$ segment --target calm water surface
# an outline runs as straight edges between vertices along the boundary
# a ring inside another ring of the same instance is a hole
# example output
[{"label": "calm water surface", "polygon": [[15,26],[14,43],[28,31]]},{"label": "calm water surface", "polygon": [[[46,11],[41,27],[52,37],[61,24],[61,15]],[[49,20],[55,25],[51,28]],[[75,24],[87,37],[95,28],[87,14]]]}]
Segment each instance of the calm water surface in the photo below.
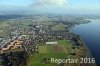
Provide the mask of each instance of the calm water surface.
[{"label": "calm water surface", "polygon": [[96,19],[98,20],[92,20],[92,22],[91,23],[76,25],[76,26],[72,28],[72,32],[74,32],[76,34],[80,35],[90,50],[94,58],[95,57],[96,58],[96,62],[98,66],[100,66],[100,19]]}]

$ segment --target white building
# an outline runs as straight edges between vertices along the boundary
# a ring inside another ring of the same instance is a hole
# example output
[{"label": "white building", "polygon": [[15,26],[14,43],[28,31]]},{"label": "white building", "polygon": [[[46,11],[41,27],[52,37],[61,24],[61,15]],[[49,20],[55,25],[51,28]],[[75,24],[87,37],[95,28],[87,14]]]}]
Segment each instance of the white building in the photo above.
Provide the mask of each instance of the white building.
[{"label": "white building", "polygon": [[58,44],[58,42],[56,41],[54,42],[46,42],[47,45],[52,44]]}]

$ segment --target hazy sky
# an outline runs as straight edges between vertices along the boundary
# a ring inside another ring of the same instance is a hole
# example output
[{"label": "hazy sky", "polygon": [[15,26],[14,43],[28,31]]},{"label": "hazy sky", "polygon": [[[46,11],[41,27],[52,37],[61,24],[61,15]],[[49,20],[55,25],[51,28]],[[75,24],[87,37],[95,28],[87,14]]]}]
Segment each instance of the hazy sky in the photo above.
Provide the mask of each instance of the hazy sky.
[{"label": "hazy sky", "polygon": [[89,13],[93,13],[96,14],[94,13],[98,14],[99,13],[100,15],[100,0],[0,0],[0,11],[3,11],[1,12],[6,11],[10,11],[8,12],[15,10],[15,11],[32,12],[30,13],[34,12],[32,13],[36,12],[51,13],[84,13],[82,14],[87,13],[85,14]]}]

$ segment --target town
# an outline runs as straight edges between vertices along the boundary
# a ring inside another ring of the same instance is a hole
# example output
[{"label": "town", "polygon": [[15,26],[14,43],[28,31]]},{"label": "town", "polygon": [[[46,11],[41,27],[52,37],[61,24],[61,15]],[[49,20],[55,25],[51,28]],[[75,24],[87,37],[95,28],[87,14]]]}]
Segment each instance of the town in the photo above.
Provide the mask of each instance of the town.
[{"label": "town", "polygon": [[[33,20],[33,22],[30,21],[30,20],[31,19],[27,19],[24,21],[29,21],[27,25],[27,22],[23,23],[22,23],[24,20],[22,19],[19,20],[9,20],[12,21],[16,21],[16,22],[11,22],[10,26],[9,28],[5,28],[7,32],[8,29],[7,35],[9,36],[6,39],[2,38],[0,38],[0,62],[1,66],[38,66],[42,64],[44,66],[44,65],[46,66],[50,65],[51,66],[76,66],[74,65],[79,66],[83,65],[79,63],[73,64],[62,64],[64,63],[58,64],[54,64],[50,63],[50,58],[54,57],[57,58],[62,58],[60,59],[67,58],[76,58],[87,57],[87,49],[84,44],[84,43],[79,36],[79,35],[74,34],[70,31],[68,27],[74,24],[78,24],[76,23],[72,23],[74,22],[68,23],[64,25],[65,22],[58,22],[57,24],[57,21],[51,22],[53,20],[49,21],[38,21],[42,19],[37,20]],[[5,31],[1,29],[1,32]],[[22,21],[21,23],[20,21],[21,20]],[[9,22],[8,23],[9,25]],[[35,62],[37,63],[34,63]]]}]

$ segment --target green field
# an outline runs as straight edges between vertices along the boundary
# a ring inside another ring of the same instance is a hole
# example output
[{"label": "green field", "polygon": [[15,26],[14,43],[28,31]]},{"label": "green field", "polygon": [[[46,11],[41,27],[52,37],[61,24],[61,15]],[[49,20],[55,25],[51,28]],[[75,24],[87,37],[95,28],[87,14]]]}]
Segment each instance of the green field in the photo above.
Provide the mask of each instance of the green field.
[{"label": "green field", "polygon": [[45,58],[50,58],[48,59],[55,58],[59,59],[68,58],[70,56],[69,53],[69,51],[70,53],[72,49],[71,48],[72,45],[70,41],[68,40],[69,41],[64,40],[60,40],[59,39],[58,44],[52,45],[45,45],[37,47],[39,48],[39,53],[35,55],[34,54],[29,63],[29,66],[60,66],[60,64],[55,64],[51,63],[45,64],[41,63],[41,60]]},{"label": "green field", "polygon": [[66,30],[64,24],[60,23],[61,24],[54,25],[52,28],[52,30],[57,31],[62,30]]}]

